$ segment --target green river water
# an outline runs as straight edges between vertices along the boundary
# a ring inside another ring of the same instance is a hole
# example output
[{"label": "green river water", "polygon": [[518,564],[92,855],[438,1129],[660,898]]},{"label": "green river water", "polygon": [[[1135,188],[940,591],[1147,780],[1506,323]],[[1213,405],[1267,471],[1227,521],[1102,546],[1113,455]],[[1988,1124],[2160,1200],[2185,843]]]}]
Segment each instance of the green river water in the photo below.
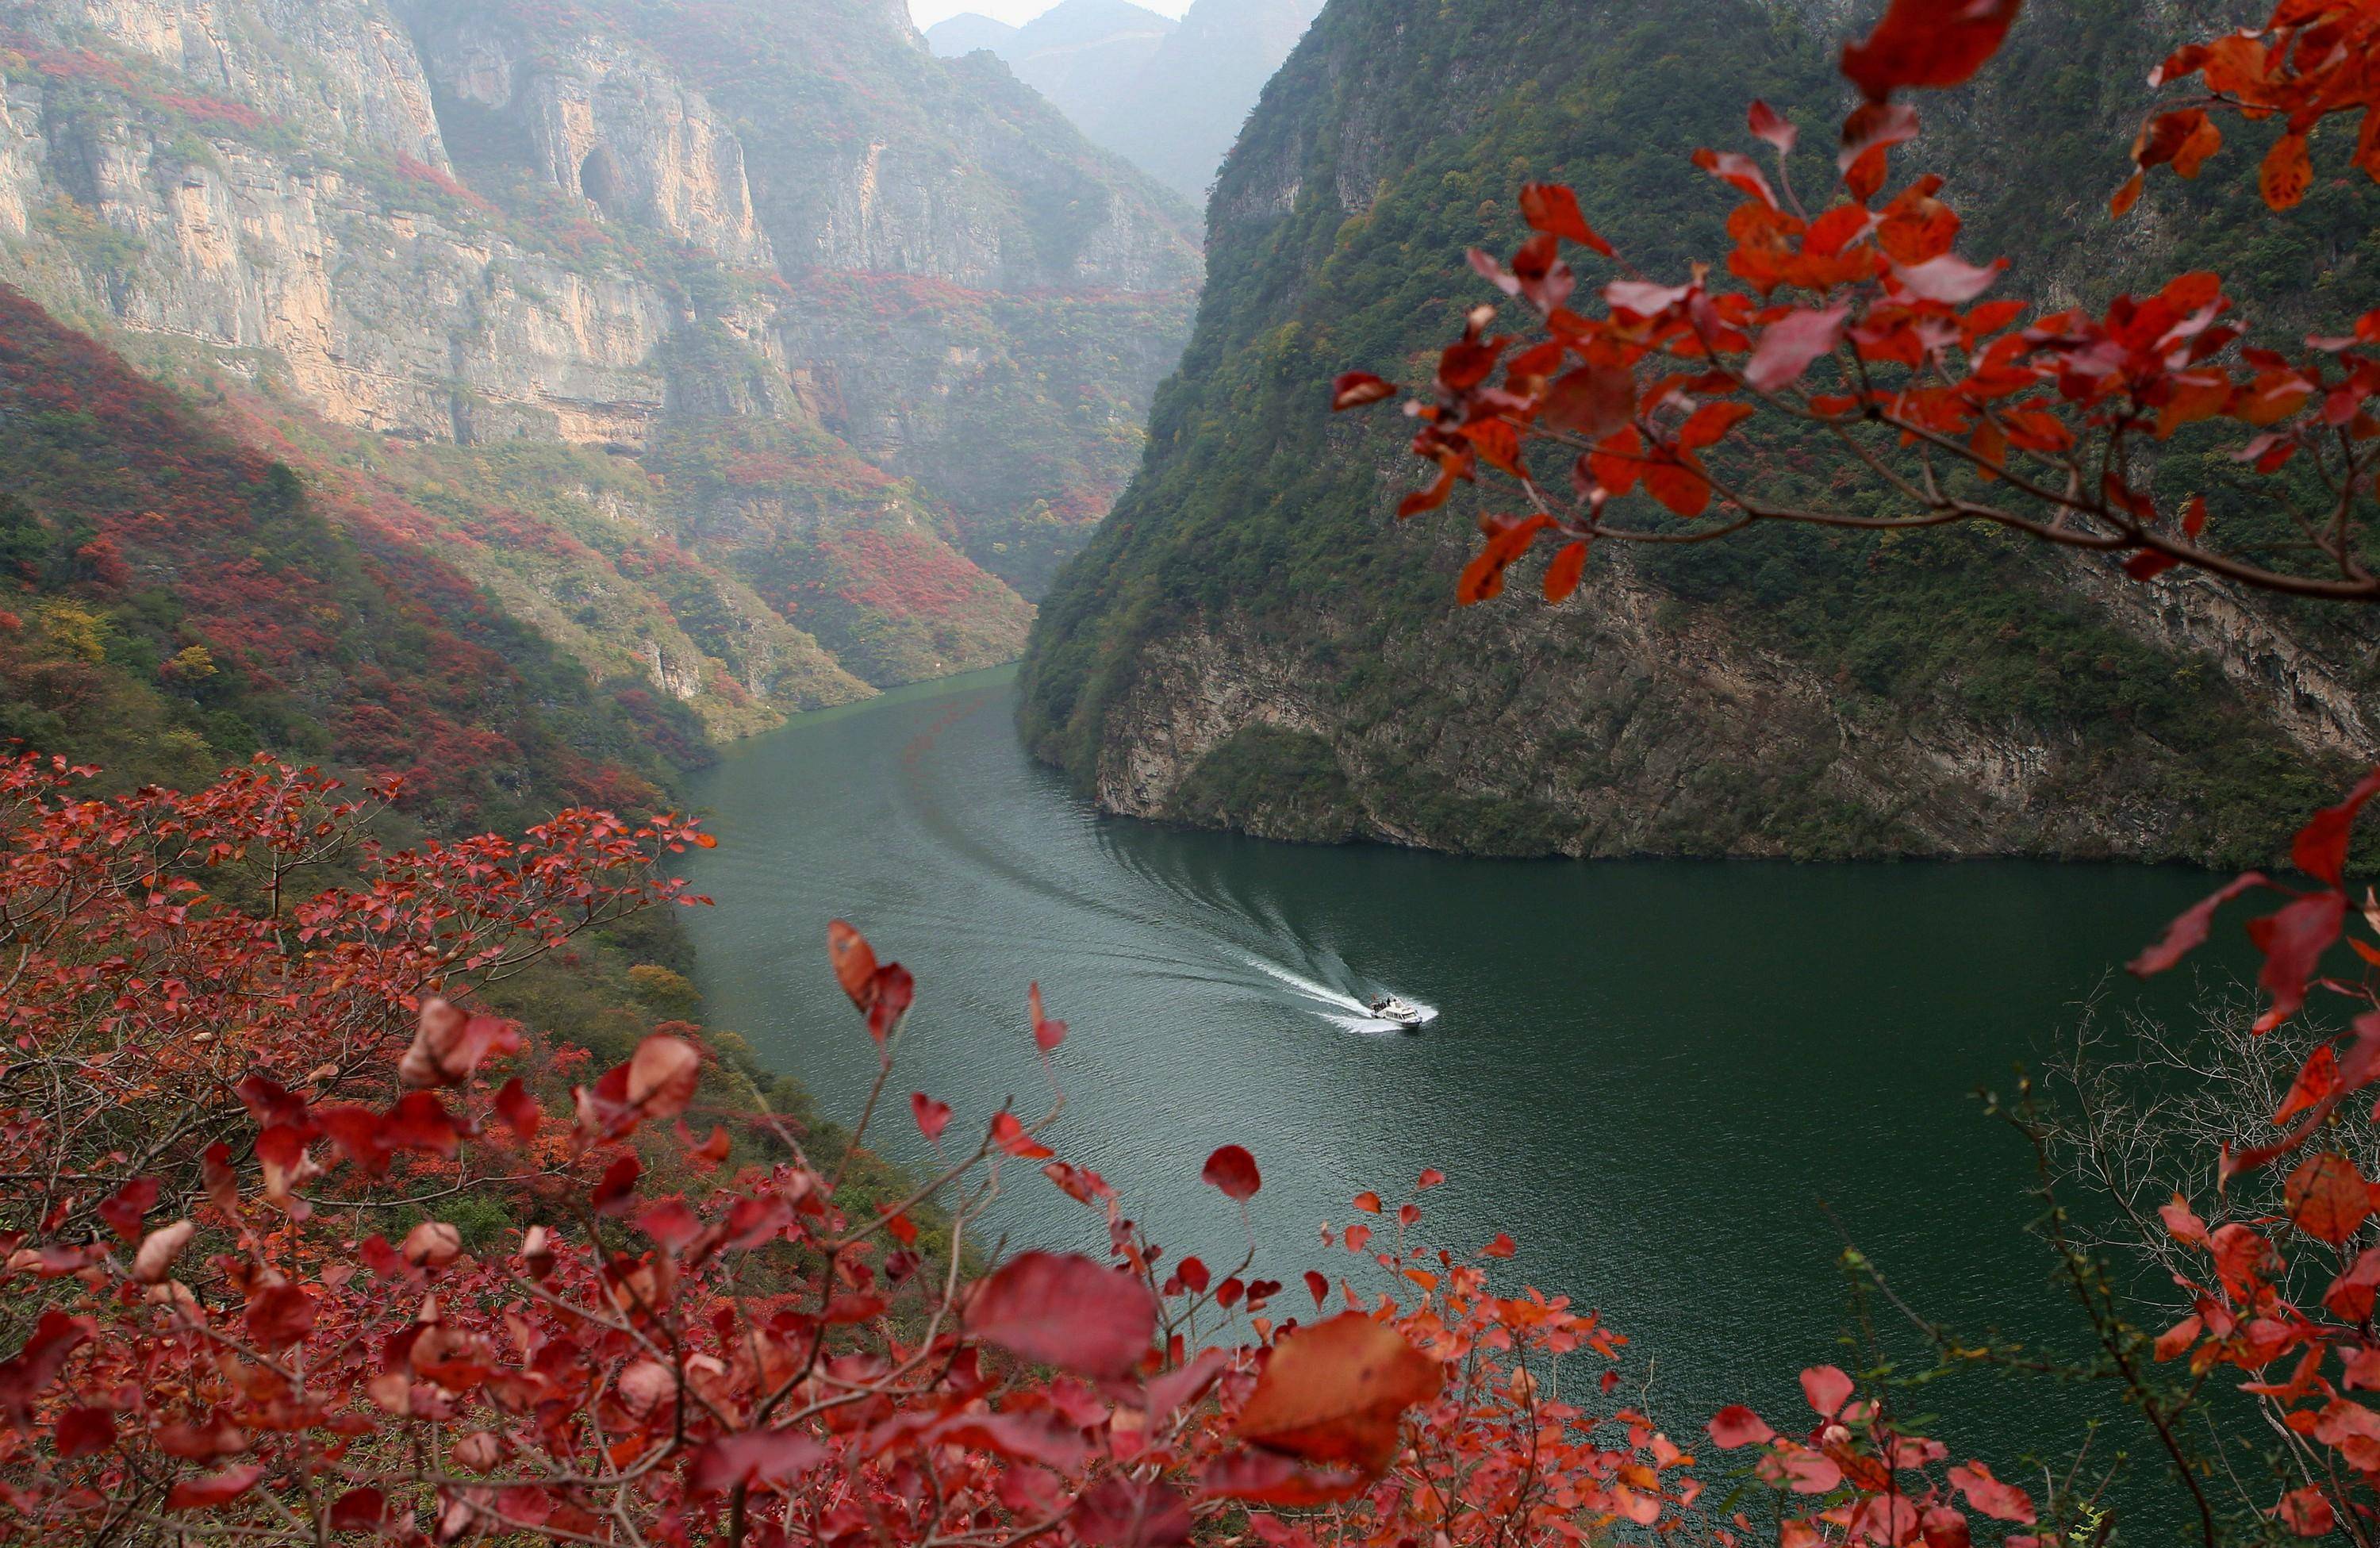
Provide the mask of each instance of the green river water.
[{"label": "green river water", "polygon": [[[920,992],[878,1140],[897,1156],[921,1152],[905,1099],[917,1088],[955,1105],[954,1132],[977,1128],[1011,1092],[1027,1108],[1043,1090],[1024,1016],[1031,979],[1073,1030],[1059,1064],[1070,1107],[1051,1139],[1061,1154],[1102,1172],[1171,1249],[1232,1262],[1241,1237],[1228,1203],[1197,1183],[1202,1160],[1219,1143],[1245,1143],[1264,1167],[1258,1272],[1291,1285],[1281,1305],[1304,1304],[1301,1271],[1351,1267],[1315,1230],[1366,1187],[1396,1198],[1426,1164],[1451,1180],[1425,1198],[1432,1239],[1464,1252],[1508,1230],[1523,1244],[1512,1277],[1572,1295],[1632,1336],[1626,1378],[1681,1434],[1725,1401],[1750,1400],[1792,1429],[1800,1367],[1841,1356],[1846,1298],[1835,1260],[1847,1232],[1926,1313],[1975,1332],[1989,1324],[2078,1348],[2082,1325],[2048,1286],[2046,1253],[2025,1235],[2027,1161],[2015,1136],[1980,1115],[1974,1089],[2006,1082],[2101,989],[2112,1006],[2178,1004],[2180,985],[2143,990],[2111,970],[2209,885],[2191,871],[2019,863],[1803,866],[1759,862],[1502,862],[1366,847],[1297,847],[1100,817],[1019,748],[1009,677],[987,673],[814,716],[731,751],[696,793],[722,841],[694,878],[721,906],[692,915],[710,1010],[847,1120],[874,1074],[874,1050],[827,969],[823,929],[840,915],[916,971]],[[2072,1397],[1982,1377],[1928,1391],[1947,1433],[1977,1449],[2077,1429]],[[995,1217],[1010,1242],[1104,1249],[1101,1219],[1021,1167]],[[1390,990],[1437,1012],[1425,1031],[1407,1035],[1366,1020],[1359,998]]]}]

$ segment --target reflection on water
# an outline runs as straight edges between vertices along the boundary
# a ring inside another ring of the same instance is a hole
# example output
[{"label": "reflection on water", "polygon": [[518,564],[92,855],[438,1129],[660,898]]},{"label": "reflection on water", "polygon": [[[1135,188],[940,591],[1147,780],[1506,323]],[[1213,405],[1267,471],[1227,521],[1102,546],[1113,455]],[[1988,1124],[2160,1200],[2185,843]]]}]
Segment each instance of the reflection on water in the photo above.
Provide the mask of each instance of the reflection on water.
[{"label": "reflection on water", "polygon": [[[1244,1142],[1266,1170],[1254,1210],[1273,1279],[1363,1268],[1315,1235],[1361,1188],[1399,1196],[1426,1164],[1453,1179],[1427,1199],[1434,1240],[1466,1252],[1508,1229],[1524,1244],[1515,1273],[1602,1310],[1633,1337],[1630,1377],[1676,1429],[1736,1398],[1794,1412],[1793,1371],[1840,1351],[1843,1292],[1834,1263],[1848,1234],[1929,1314],[1977,1333],[1991,1320],[2079,1348],[2082,1335],[2047,1286],[2047,1260],[2027,1239],[2022,1148],[1973,1103],[2097,989],[2130,1006],[2143,992],[2106,974],[2206,885],[2190,872],[2009,863],[1811,867],[1741,862],[1517,863],[1465,860],[1379,847],[1304,848],[1100,818],[1017,747],[1008,680],[990,674],[815,716],[732,752],[698,792],[722,841],[695,877],[722,906],[693,918],[713,1017],[811,1085],[829,1111],[853,1112],[874,1072],[873,1052],[825,967],[824,925],[844,916],[917,972],[921,993],[895,1079],[953,1103],[962,1127],[1041,1088],[1024,1005],[1033,979],[1074,1032],[1059,1061],[1070,1106],[1051,1142],[1109,1177],[1172,1251],[1224,1255],[1239,1239],[1236,1215],[1196,1180],[1211,1148]],[[1012,1181],[997,1219],[1012,1239],[1101,1249],[1100,1221],[1030,1175]],[[1986,1386],[1928,1395],[1956,1411],[1969,1444],[1988,1444],[2044,1395]],[[1436,1019],[1411,1035],[1368,1014],[1383,993],[1422,1005]],[[903,1126],[877,1136],[895,1154],[916,1142]]]}]

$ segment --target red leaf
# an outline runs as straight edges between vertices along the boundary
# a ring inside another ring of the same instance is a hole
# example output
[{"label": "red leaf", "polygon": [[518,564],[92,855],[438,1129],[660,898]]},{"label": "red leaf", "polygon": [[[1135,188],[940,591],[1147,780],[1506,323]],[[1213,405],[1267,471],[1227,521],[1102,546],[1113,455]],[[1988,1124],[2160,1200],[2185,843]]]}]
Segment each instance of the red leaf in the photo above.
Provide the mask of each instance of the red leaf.
[{"label": "red leaf", "polygon": [[1880,103],[1900,88],[1949,88],[1965,82],[1999,49],[2019,10],[2021,0],[1891,0],[1885,16],[1864,41],[1845,45],[1840,69],[1872,101]]},{"label": "red leaf", "polygon": [[2370,1189],[2351,1161],[2340,1154],[2326,1152],[2308,1158],[2290,1174],[2285,1185],[2286,1206],[2291,1221],[2304,1233],[2335,1247],[2345,1244],[2371,1213]]},{"label": "red leaf", "polygon": [[419,1091],[401,1097],[389,1113],[378,1120],[372,1134],[373,1143],[385,1152],[411,1152],[451,1159],[458,1152],[462,1133],[435,1094]]},{"label": "red leaf", "polygon": [[1760,168],[1751,158],[1739,152],[1716,151],[1704,147],[1696,151],[1692,158],[1694,165],[1758,201],[1772,212],[1779,208],[1775,195]]},{"label": "red leaf", "polygon": [[1698,516],[1708,507],[1712,491],[1707,480],[1690,460],[1692,454],[1680,454],[1679,460],[1655,460],[1645,467],[1643,476],[1647,491],[1667,508],[1682,518],[1691,518]]},{"label": "red leaf", "polygon": [[967,1306],[966,1321],[974,1333],[1032,1361],[1058,1366],[1099,1380],[1119,1379],[1131,1372],[1148,1350],[1156,1326],[1157,1306],[1144,1284],[1085,1257],[1032,1251],[1013,1259],[980,1286]]},{"label": "red leaf", "polygon": [[1459,578],[1456,595],[1459,605],[1469,606],[1501,594],[1505,571],[1528,550],[1538,533],[1551,528],[1551,518],[1540,514],[1500,526]]},{"label": "red leaf", "polygon": [[793,1481],[826,1461],[830,1453],[818,1442],[792,1429],[747,1432],[713,1440],[696,1452],[688,1469],[687,1487],[696,1495],[722,1494],[740,1485],[773,1488]]},{"label": "red leaf", "polygon": [[2319,1104],[2338,1092],[2341,1085],[2341,1078],[2335,1052],[2331,1044],[2325,1042],[2317,1046],[2302,1066],[2282,1103],[2271,1119],[2276,1127],[2285,1126],[2289,1118]]},{"label": "red leaf", "polygon": [[1045,1054],[1052,1052],[1062,1043],[1067,1030],[1065,1022],[1048,1019],[1045,1016],[1042,996],[1037,981],[1029,986],[1028,997],[1030,1018],[1037,1045]]},{"label": "red leaf", "polygon": [[452,1225],[426,1220],[413,1227],[403,1241],[401,1249],[405,1261],[418,1268],[441,1268],[450,1265],[461,1256],[462,1243],[459,1231]]},{"label": "red leaf", "polygon": [[1480,1256],[1491,1259],[1510,1259],[1517,1254],[1517,1244],[1509,1234],[1500,1233],[1482,1249]]},{"label": "red leaf", "polygon": [[1006,1153],[1021,1159],[1042,1160],[1051,1157],[1055,1152],[1032,1139],[1021,1122],[1012,1112],[1003,1111],[994,1115],[990,1131],[992,1141]]},{"label": "red leaf", "polygon": [[1755,137],[1774,146],[1780,154],[1790,154],[1794,148],[1798,132],[1794,126],[1763,101],[1755,99],[1748,111],[1748,130]]},{"label": "red leaf", "polygon": [[301,1342],[312,1332],[316,1319],[315,1298],[301,1286],[286,1282],[258,1286],[249,1297],[245,1312],[245,1325],[249,1337],[267,1349],[282,1349]]},{"label": "red leaf", "polygon": [[887,1043],[915,1003],[915,981],[911,971],[896,962],[880,968],[874,977],[867,1008],[868,1027],[872,1039],[880,1044]]},{"label": "red leaf", "polygon": [[2152,549],[2143,549],[2131,556],[2122,567],[2127,576],[2135,581],[2145,582],[2173,568],[2179,564],[2179,560],[2169,555]]},{"label": "red leaf", "polygon": [[876,957],[866,938],[848,923],[839,920],[831,922],[828,932],[830,957],[840,984],[859,1009],[867,1010],[878,967]]},{"label": "red leaf", "polygon": [[640,1160],[633,1152],[621,1155],[608,1165],[603,1176],[589,1194],[590,1207],[600,1215],[610,1217],[624,1214],[635,1201],[635,1189],[643,1171]]},{"label": "red leaf", "polygon": [[1252,1154],[1243,1147],[1235,1144],[1220,1147],[1210,1154],[1202,1171],[1202,1179],[1236,1201],[1244,1203],[1260,1189],[1261,1176]]},{"label": "red leaf", "polygon": [[1706,1427],[1715,1444],[1723,1449],[1736,1449],[1747,1444],[1762,1444],[1775,1437],[1775,1432],[1750,1408],[1742,1405],[1730,1405],[1720,1409],[1708,1422]]},{"label": "red leaf", "polygon": [[87,1407],[69,1408],[60,1416],[54,1432],[54,1443],[60,1460],[70,1460],[104,1451],[115,1444],[113,1414],[104,1408]]},{"label": "red leaf", "polygon": [[1996,281],[2005,265],[2005,260],[1996,260],[1990,265],[1979,266],[1948,254],[1913,266],[1894,265],[1891,275],[1901,289],[1919,299],[1961,307],[1977,298]]},{"label": "red leaf", "polygon": [[1006,1458],[1027,1461],[1066,1473],[1079,1469],[1088,1449],[1080,1427],[1051,1409],[988,1413],[964,1413],[936,1428],[931,1437],[940,1443],[973,1448]]},{"label": "red leaf", "polygon": [[2345,893],[2330,891],[2293,899],[2274,914],[2249,921],[2248,936],[2265,958],[2257,981],[2271,997],[2271,1004],[2252,1026],[2257,1032],[2267,1031],[2285,1021],[2305,1005],[2307,984],[2322,956],[2341,933],[2347,905]]},{"label": "red leaf", "polygon": [[1589,440],[1600,441],[1629,427],[1637,406],[1633,375],[1625,368],[1589,364],[1562,375],[1548,386],[1540,401],[1539,422],[1548,428],[1571,432]]},{"label": "red leaf", "polygon": [[2337,1316],[2349,1323],[2360,1323],[2374,1313],[2376,1290],[2380,1292],[2380,1247],[2364,1249],[2349,1269],[2338,1275],[2324,1292],[2324,1305]]},{"label": "red leaf", "polygon": [[248,1449],[249,1435],[219,1409],[211,1410],[201,1421],[179,1421],[159,1426],[153,1437],[158,1449],[171,1457],[188,1461],[207,1461]]},{"label": "red leaf", "polygon": [[1679,432],[1678,444],[1688,450],[1699,450],[1718,443],[1737,424],[1754,416],[1755,410],[1751,405],[1732,401],[1704,403],[1690,416]]},{"label": "red leaf", "polygon": [[2127,964],[2127,970],[2142,978],[2168,970],[2192,950],[2207,940],[2214,914],[2225,904],[2258,887],[2267,884],[2266,878],[2260,872],[2246,872],[2180,915],[2168,927],[2163,939]]},{"label": "red leaf", "polygon": [[2342,885],[2351,828],[2361,810],[2380,789],[2380,768],[2370,773],[2340,803],[2320,811],[2295,837],[2291,859],[2300,870],[2337,887]]},{"label": "red leaf", "polygon": [[2301,201],[2312,181],[2312,167],[2304,133],[2286,133],[2273,143],[2260,167],[2259,190],[2268,206],[2276,211],[2292,208]]},{"label": "red leaf", "polygon": [[1423,1170],[1417,1176],[1415,1186],[1416,1191],[1426,1191],[1442,1185],[1447,1181],[1445,1174],[1436,1167],[1429,1167]]},{"label": "red leaf", "polygon": [[698,1084],[700,1059],[693,1045],[667,1034],[653,1034],[641,1041],[628,1067],[625,1100],[650,1119],[667,1119],[683,1113],[691,1102]]},{"label": "red leaf", "polygon": [[152,1178],[140,1177],[128,1182],[96,1207],[95,1213],[127,1243],[134,1242],[140,1235],[142,1219],[158,1199],[158,1186]]},{"label": "red leaf", "polygon": [[1382,1213],[1382,1201],[1377,1192],[1367,1190],[1357,1195],[1352,1201],[1352,1206],[1360,1212],[1377,1215]]},{"label": "red leaf", "polygon": [[1149,1379],[1145,1389],[1144,1410],[1151,1420],[1161,1420],[1200,1398],[1219,1381],[1231,1363],[1231,1358],[1220,1349],[1204,1349],[1186,1365]]},{"label": "red leaf", "polygon": [[1543,581],[1544,595],[1548,603],[1559,603],[1574,591],[1581,581],[1589,555],[1589,544],[1583,541],[1574,541],[1565,545],[1547,567]]},{"label": "red leaf", "polygon": [[1352,1465],[1377,1476],[1395,1455],[1403,1410],[1438,1396],[1443,1376],[1439,1363],[1417,1349],[1392,1326],[1358,1312],[1346,1312],[1327,1322],[1286,1335],[1274,1347],[1254,1391],[1236,1420],[1236,1433],[1256,1444],[1315,1462]]},{"label": "red leaf", "polygon": [[363,1487],[347,1491],[334,1501],[329,1513],[329,1524],[334,1531],[377,1531],[386,1518],[387,1510],[385,1497],[381,1489]]},{"label": "red leaf", "polygon": [[950,1121],[953,1110],[948,1104],[930,1098],[922,1092],[913,1092],[911,1099],[913,1115],[920,1133],[930,1142],[937,1142]]},{"label": "red leaf", "polygon": [[1833,1418],[1840,1413],[1854,1393],[1853,1382],[1839,1368],[1827,1365],[1805,1369],[1801,1374],[1800,1381],[1806,1398],[1813,1409],[1824,1418]]},{"label": "red leaf", "polygon": [[2328,1498],[2317,1488],[2306,1485],[2285,1494],[2272,1512],[2294,1534],[2304,1537],[2317,1537],[2329,1534],[2336,1527],[2335,1510]]},{"label": "red leaf", "polygon": [[1584,245],[1606,258],[1615,256],[1613,248],[1586,224],[1573,191],[1562,185],[1533,183],[1522,186],[1518,201],[1524,219],[1534,229]]},{"label": "red leaf", "polygon": [[1972,1540],[1967,1521],[1963,1515],[1949,1505],[1934,1504],[1922,1512],[1920,1532],[1926,1548],[1971,1548]]},{"label": "red leaf", "polygon": [[494,1108],[499,1117],[516,1135],[523,1144],[533,1140],[542,1122],[541,1109],[516,1077],[508,1080],[494,1097]]},{"label": "red leaf", "polygon": [[212,1508],[227,1503],[244,1493],[263,1476],[263,1468],[253,1464],[243,1464],[209,1475],[175,1483],[167,1496],[164,1507],[169,1511]]},{"label": "red leaf", "polygon": [[1745,381],[1758,392],[1771,393],[1799,381],[1815,360],[1838,347],[1850,309],[1840,306],[1822,311],[1798,310],[1765,328],[1745,369]]},{"label": "red leaf", "polygon": [[459,1084],[469,1078],[490,1054],[516,1053],[522,1043],[516,1025],[496,1018],[468,1015],[442,998],[431,998],[421,1005],[415,1039],[399,1062],[400,1083],[411,1090]]},{"label": "red leaf", "polygon": [[1351,372],[1341,374],[1334,382],[1332,407],[1334,411],[1341,411],[1375,403],[1394,396],[1398,389],[1383,379],[1369,372]]},{"label": "red leaf", "polygon": [[2023,1490],[1996,1479],[1982,1462],[1972,1462],[1965,1467],[1949,1469],[1949,1481],[1965,1494],[1972,1507],[1995,1518],[2030,1525],[2036,1519],[2034,1504]]}]

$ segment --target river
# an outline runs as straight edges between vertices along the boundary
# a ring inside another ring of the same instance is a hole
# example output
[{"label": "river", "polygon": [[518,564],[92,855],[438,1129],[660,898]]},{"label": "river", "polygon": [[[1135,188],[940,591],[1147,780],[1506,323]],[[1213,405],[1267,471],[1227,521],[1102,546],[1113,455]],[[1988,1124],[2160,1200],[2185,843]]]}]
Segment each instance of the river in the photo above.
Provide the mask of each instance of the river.
[{"label": "river", "polygon": [[[696,793],[722,842],[694,875],[720,907],[691,915],[710,1014],[849,1118],[874,1074],[874,1052],[826,966],[824,926],[843,916],[917,972],[920,989],[880,1140],[896,1156],[920,1153],[905,1099],[917,1088],[956,1106],[953,1132],[977,1131],[1009,1092],[1027,1107],[1043,1090],[1024,1011],[1031,979],[1073,1030],[1058,1060],[1070,1107],[1050,1140],[1062,1155],[1100,1171],[1171,1249],[1233,1262],[1237,1221],[1197,1174],[1215,1145],[1245,1143],[1265,1170],[1254,1216],[1285,1307],[1305,1303],[1300,1272],[1350,1268],[1315,1232],[1366,1187],[1397,1198],[1426,1164],[1451,1179],[1424,1198],[1431,1239],[1466,1252],[1507,1230],[1523,1243],[1512,1275],[1598,1308],[1631,1338],[1627,1376],[1675,1432],[1741,1398],[1791,1420],[1801,1366],[1838,1359],[1846,1302],[1836,1259],[1847,1232],[1926,1313],[1976,1332],[1988,1323],[2076,1348],[2080,1325],[2047,1287],[2047,1256],[2024,1235],[2026,1162],[2017,1137],[1980,1114],[1974,1089],[2006,1082],[2095,990],[2121,1007],[2150,993],[2111,970],[2209,885],[2188,870],[2009,863],[1806,866],[1760,862],[1506,862],[1366,847],[1299,847],[1100,817],[1019,748],[1007,674],[929,685],[801,721],[730,751]],[[1984,1380],[1931,1393],[1959,1442],[1983,1448],[2072,1405]],[[1104,1249],[1098,1218],[1025,1169],[995,1216],[1012,1242]],[[1399,993],[1437,1013],[1419,1034],[1368,1022],[1359,1002],[1376,991]]]}]

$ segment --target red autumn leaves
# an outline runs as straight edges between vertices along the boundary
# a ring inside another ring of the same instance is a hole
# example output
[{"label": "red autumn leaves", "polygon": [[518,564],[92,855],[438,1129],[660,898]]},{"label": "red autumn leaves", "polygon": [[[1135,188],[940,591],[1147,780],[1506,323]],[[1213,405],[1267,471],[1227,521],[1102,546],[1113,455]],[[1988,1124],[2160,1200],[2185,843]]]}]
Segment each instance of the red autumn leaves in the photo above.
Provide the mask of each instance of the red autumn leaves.
[{"label": "red autumn leaves", "polygon": [[1370,1477],[1385,1469],[1397,1449],[1402,1413],[1437,1396],[1443,1380],[1439,1364],[1418,1350],[1397,1329],[1363,1313],[1353,1311],[1284,1336],[1274,1346],[1254,1393],[1236,1419],[1237,1433],[1254,1444],[1319,1465],[1344,1464]]},{"label": "red autumn leaves", "polygon": [[[2254,872],[2242,874],[2176,919],[2162,939],[2130,963],[2131,971],[2143,978],[2168,970],[2207,940],[2218,911],[2232,901],[2260,892],[2273,892],[2284,900],[2277,911],[2248,920],[2245,933],[2263,959],[2257,981],[2267,1003],[2252,1027],[2259,1035],[2271,1031],[2302,1010],[2317,983],[2345,997],[2356,1007],[2342,1045],[2324,1041],[2309,1055],[2272,1121],[2276,1127],[2298,1120],[2277,1140],[2225,1155],[2224,1175],[2261,1167],[2305,1144],[2343,1100],[2380,1080],[2380,993],[2372,975],[2380,966],[2380,904],[2368,896],[2362,909],[2353,908],[2344,879],[2355,820],[2380,790],[2380,769],[2375,769],[2341,800],[2316,813],[2293,839],[2292,862],[2317,884],[2309,890],[2289,887]],[[2344,940],[2363,970],[2358,980],[2324,976],[2323,960]]]},{"label": "red autumn leaves", "polygon": [[915,1001],[915,977],[898,963],[880,965],[871,947],[862,934],[842,920],[831,922],[828,934],[830,955],[838,981],[865,1018],[870,1035],[880,1045],[888,1044]]},{"label": "red autumn leaves", "polygon": [[[1454,586],[1465,607],[1502,595],[1510,569],[1550,540],[1542,591],[1550,603],[1574,592],[1597,541],[1701,542],[1770,520],[1876,532],[1978,521],[2121,561],[2124,575],[2143,584],[2183,566],[2270,591],[2342,599],[2380,600],[2380,579],[2361,558],[2357,496],[2370,486],[2359,445],[2379,435],[2379,313],[2292,358],[2241,344],[2217,275],[2181,275],[2149,299],[2119,298],[2098,315],[2070,309],[2028,320],[2030,301],[1985,300],[2007,262],[1973,262],[1954,250],[1962,226],[1928,175],[1884,201],[1891,152],[1917,137],[1919,117],[1901,94],[1963,84],[2001,47],[2019,14],[2017,0],[1893,0],[1869,35],[1844,49],[1841,68],[1866,99],[1843,120],[1837,201],[1813,210],[1794,196],[1795,126],[1766,103],[1753,103],[1745,128],[1777,162],[1734,151],[1697,150],[1693,164],[1743,197],[1727,224],[1732,250],[1671,286],[1633,269],[1588,224],[1571,189],[1529,182],[1517,200],[1531,234],[1506,263],[1473,249],[1471,266],[1540,324],[1517,335],[1495,333],[1500,308],[1477,306],[1406,413],[1419,422],[1410,446],[1433,475],[1398,506],[1400,518],[1437,509],[1488,469],[1518,484],[1518,509],[1477,514],[1483,543]],[[2222,141],[2211,110],[2289,116],[2262,171],[2264,195],[2277,209],[2298,201],[2312,177],[2304,136],[2327,114],[2362,108],[2380,20],[2343,0],[2282,5],[2265,30],[2180,51],[2163,79],[2203,74],[2220,99],[2174,109],[2144,128],[2134,159],[2192,176]],[[2148,460],[2134,446],[2216,419],[2235,421],[2244,437],[2233,458],[2269,477],[2297,460],[2349,492],[2336,531],[2313,531],[2307,558],[2281,557],[2211,523],[2203,496],[2163,504],[2130,472]],[[1830,494],[1788,496],[1767,469],[1781,441],[1746,437],[1710,456],[1755,414],[1799,426],[1841,455]],[[1334,384],[1333,408],[1355,408],[1396,396],[1381,377],[1351,372]],[[1619,275],[1590,290],[1569,265],[1565,245],[1611,262]],[[2368,118],[2357,160],[2380,177],[2380,138]],[[2137,174],[2117,201],[2127,209],[2143,186]]]},{"label": "red autumn leaves", "polygon": [[1712,1441],[1723,1450],[1761,1447],[1755,1472],[1782,1494],[1820,1500],[1787,1520],[1784,1542],[1817,1542],[1829,1526],[1848,1528],[1852,1538],[1884,1544],[1925,1543],[1930,1548],[1967,1544],[1971,1527],[1958,1502],[1962,1495],[1967,1509],[2003,1521],[2030,1527],[2036,1519],[2035,1506],[2024,1490],[1996,1478],[1983,1463],[1973,1461],[1936,1472],[1949,1454],[1939,1442],[1901,1432],[1876,1405],[1858,1399],[1852,1380],[1836,1366],[1818,1366],[1803,1371],[1800,1383],[1815,1420],[1801,1439],[1779,1434],[1750,1408],[1735,1404],[1720,1410],[1706,1426]]}]

